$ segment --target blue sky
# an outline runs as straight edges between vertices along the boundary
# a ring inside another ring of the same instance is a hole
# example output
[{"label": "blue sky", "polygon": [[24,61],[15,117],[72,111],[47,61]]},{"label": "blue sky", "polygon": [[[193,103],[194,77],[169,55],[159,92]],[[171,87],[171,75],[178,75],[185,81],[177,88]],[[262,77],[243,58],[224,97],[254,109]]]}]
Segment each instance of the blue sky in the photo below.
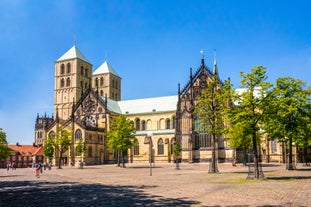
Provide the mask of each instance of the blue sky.
[{"label": "blue sky", "polygon": [[77,0],[73,1],[33,0],[1,0],[0,5],[0,126],[7,134],[8,143],[30,144],[34,142],[34,126],[37,113],[51,116],[53,112],[54,96],[54,62],[76,43],[77,46],[93,65],[93,72],[106,59],[122,78],[122,100],[172,95],[176,95],[178,83],[182,86],[188,81],[190,66],[195,71],[200,65],[200,50],[204,51],[206,64],[211,68],[213,64],[214,49],[216,49],[218,67],[221,80],[230,77],[235,87],[239,87],[239,72],[249,72],[255,65],[262,65],[267,67],[268,80],[273,83],[279,77],[289,76],[301,79],[311,86],[311,1],[261,0],[195,0],[191,1],[177,0],[115,0],[89,1]]}]

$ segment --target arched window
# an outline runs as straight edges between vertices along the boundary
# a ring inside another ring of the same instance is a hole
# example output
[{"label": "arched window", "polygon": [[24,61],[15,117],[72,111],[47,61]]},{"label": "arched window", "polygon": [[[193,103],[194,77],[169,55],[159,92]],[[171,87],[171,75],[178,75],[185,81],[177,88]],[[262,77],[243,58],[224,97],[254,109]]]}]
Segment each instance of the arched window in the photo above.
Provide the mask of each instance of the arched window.
[{"label": "arched window", "polygon": [[112,80],[112,88],[116,87],[115,86],[114,84],[115,84],[114,80]]},{"label": "arched window", "polygon": [[65,85],[65,80],[62,78],[60,82],[60,87],[64,87]]},{"label": "arched window", "polygon": [[118,89],[118,81],[116,80],[115,84],[115,88]]},{"label": "arched window", "polygon": [[67,87],[70,86],[70,80],[69,76],[66,80],[66,85]]},{"label": "arched window", "polygon": [[103,95],[103,90],[100,90],[100,95],[103,96],[104,94]]},{"label": "arched window", "polygon": [[81,72],[80,70],[81,74],[82,75],[83,75],[83,71],[84,69],[82,65],[81,68]]},{"label": "arched window", "polygon": [[176,139],[174,138],[172,138],[170,143],[171,145],[171,151],[170,149],[171,154],[174,154],[174,148],[176,143]]},{"label": "arched window", "polygon": [[90,145],[88,148],[88,157],[92,157],[92,147]]},{"label": "arched window", "polygon": [[137,139],[136,140],[135,139],[136,143],[133,147],[133,155],[139,155],[139,143]]},{"label": "arched window", "polygon": [[64,74],[65,72],[65,65],[63,64],[61,64],[61,69],[60,74]]},{"label": "arched window", "polygon": [[164,145],[163,140],[161,137],[158,141],[158,155],[164,155]]},{"label": "arched window", "polygon": [[85,72],[85,76],[88,77],[88,69],[86,67]]},{"label": "arched window", "polygon": [[50,132],[48,137],[54,139],[55,137],[55,133],[56,132],[52,131]]},{"label": "arched window", "polygon": [[75,133],[75,139],[77,143],[82,137],[82,131],[79,129],[77,129]]},{"label": "arched window", "polygon": [[140,120],[138,117],[135,122],[136,130],[139,131],[140,131]]},{"label": "arched window", "polygon": [[70,73],[71,71],[71,64],[69,62],[67,65],[67,73]]},{"label": "arched window", "polygon": [[143,120],[142,123],[142,130],[146,130],[146,121]]},{"label": "arched window", "polygon": [[100,79],[100,86],[103,86],[104,84],[104,78],[102,76]]},{"label": "arched window", "polygon": [[167,119],[166,122],[166,129],[170,129],[171,127],[171,123],[170,119]]},{"label": "arched window", "polygon": [[95,81],[95,85],[97,88],[98,84],[98,78],[96,78]]}]

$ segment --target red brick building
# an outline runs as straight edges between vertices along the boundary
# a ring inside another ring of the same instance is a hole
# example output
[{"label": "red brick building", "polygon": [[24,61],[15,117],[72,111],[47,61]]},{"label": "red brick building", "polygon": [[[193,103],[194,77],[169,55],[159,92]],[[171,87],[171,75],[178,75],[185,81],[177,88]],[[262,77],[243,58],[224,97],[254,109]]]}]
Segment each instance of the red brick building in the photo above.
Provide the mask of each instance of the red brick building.
[{"label": "red brick building", "polygon": [[31,167],[33,163],[38,163],[43,162],[43,148],[42,146],[30,145],[21,145],[17,143],[16,145],[8,145],[8,147],[12,150],[12,154],[5,160],[0,160],[0,168],[6,168],[7,164],[12,164],[12,166],[15,162],[16,167],[21,168]]}]

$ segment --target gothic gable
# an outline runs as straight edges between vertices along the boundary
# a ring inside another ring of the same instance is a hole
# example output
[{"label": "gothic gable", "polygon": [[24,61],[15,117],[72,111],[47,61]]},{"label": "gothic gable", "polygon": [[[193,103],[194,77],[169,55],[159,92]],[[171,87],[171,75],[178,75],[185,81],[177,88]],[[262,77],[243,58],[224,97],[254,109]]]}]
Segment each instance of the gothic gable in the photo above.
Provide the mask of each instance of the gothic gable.
[{"label": "gothic gable", "polygon": [[102,129],[102,130],[105,128],[103,124],[105,122],[104,120],[108,112],[107,111],[106,103],[100,98],[96,92],[94,92],[90,87],[83,95],[79,102],[76,104],[73,110],[73,115],[74,121],[82,127],[89,130]]}]

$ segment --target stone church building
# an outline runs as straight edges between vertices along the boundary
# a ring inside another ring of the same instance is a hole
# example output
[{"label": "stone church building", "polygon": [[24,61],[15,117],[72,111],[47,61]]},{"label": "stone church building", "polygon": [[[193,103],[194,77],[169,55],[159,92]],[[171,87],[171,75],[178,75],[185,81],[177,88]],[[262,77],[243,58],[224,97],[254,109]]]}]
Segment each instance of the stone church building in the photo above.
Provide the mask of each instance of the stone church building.
[{"label": "stone church building", "polygon": [[[124,114],[135,124],[137,145],[128,150],[127,162],[148,162],[150,154],[155,162],[173,162],[173,147],[177,138],[181,144],[182,149],[181,160],[185,162],[205,162],[211,160],[211,138],[210,134],[195,131],[195,118],[191,112],[201,91],[206,85],[214,73],[218,73],[216,59],[212,70],[206,66],[203,54],[201,60],[201,64],[194,73],[190,70],[189,82],[182,87],[178,86],[178,94],[174,96],[169,96],[128,100],[121,100],[122,79],[110,64],[106,61],[93,71],[93,66],[75,45],[55,61],[54,86],[54,116],[37,116],[35,127],[35,144],[43,145],[47,137],[54,137],[57,132],[57,126],[61,125],[73,132],[71,148],[64,154],[63,164],[76,163],[81,160],[82,156],[78,156],[75,151],[78,142],[82,139],[87,149],[82,158],[87,165],[110,163],[116,162],[116,153],[107,146],[106,132],[110,130],[112,121],[117,115]],[[219,162],[229,162],[236,153],[222,137],[218,137],[217,157]],[[146,136],[152,131],[152,147],[146,143]],[[57,157],[52,161],[57,165]]]}]

